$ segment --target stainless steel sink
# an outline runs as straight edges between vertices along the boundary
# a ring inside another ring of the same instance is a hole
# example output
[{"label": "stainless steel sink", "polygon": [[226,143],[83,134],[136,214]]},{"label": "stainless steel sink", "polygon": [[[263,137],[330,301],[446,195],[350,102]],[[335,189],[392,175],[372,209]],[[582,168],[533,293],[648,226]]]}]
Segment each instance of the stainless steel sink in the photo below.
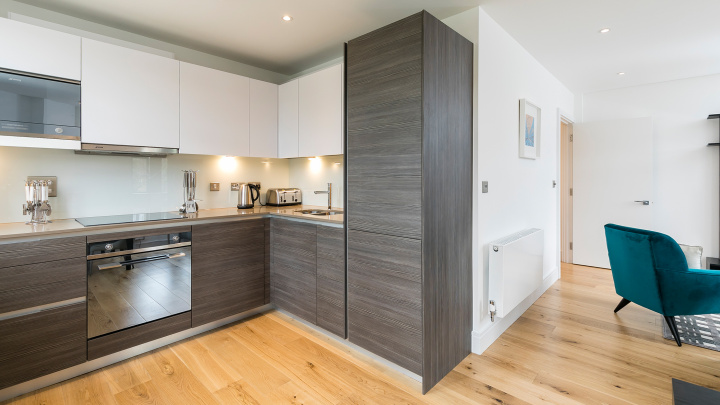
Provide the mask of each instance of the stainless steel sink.
[{"label": "stainless steel sink", "polygon": [[307,209],[303,210],[296,210],[295,212],[303,214],[315,215],[319,216],[328,215],[334,215],[343,214],[343,210],[333,210],[313,209]]}]

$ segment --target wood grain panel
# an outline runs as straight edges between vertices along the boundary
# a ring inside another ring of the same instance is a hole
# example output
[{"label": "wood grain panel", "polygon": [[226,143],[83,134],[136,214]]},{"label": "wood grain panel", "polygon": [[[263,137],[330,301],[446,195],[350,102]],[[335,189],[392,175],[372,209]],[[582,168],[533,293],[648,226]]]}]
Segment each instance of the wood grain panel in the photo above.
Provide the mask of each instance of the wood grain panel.
[{"label": "wood grain panel", "polygon": [[32,264],[60,260],[85,256],[86,248],[85,236],[80,237],[73,237],[41,240],[41,241],[0,244],[0,268]]},{"label": "wood grain panel", "polygon": [[350,137],[352,138],[350,152],[346,158],[346,165],[352,170],[351,174],[358,177],[375,176],[421,176],[422,157],[421,130],[421,122],[413,124],[402,124],[354,130]]},{"label": "wood grain panel", "polygon": [[0,389],[39,377],[86,361],[86,327],[85,302],[52,309],[20,317],[0,321],[0,369]]},{"label": "wood grain panel", "polygon": [[264,220],[265,241],[264,252],[265,256],[264,265],[264,303],[268,305],[271,301],[270,276],[271,258],[271,221],[269,217]]},{"label": "wood grain panel", "polygon": [[423,105],[423,233],[422,237],[423,283],[423,392],[427,392],[470,353],[472,324],[472,200],[466,192],[472,190],[473,168],[472,88],[473,78],[473,44],[428,13],[424,12]]},{"label": "wood grain panel", "polygon": [[88,360],[92,360],[151,341],[191,328],[192,317],[190,311],[115,332],[111,334],[98,337],[87,341],[87,356]]},{"label": "wood grain panel", "polygon": [[348,336],[350,341],[418,374],[422,371],[422,340],[421,263],[421,243],[417,240],[350,230],[348,230]]},{"label": "wood grain panel", "polygon": [[317,324],[317,231],[315,225],[280,219],[272,219],[272,262],[271,266],[272,300],[276,306],[312,323]]},{"label": "wood grain panel", "polygon": [[210,224],[193,226],[192,277],[192,317],[193,327],[243,312],[263,305],[265,301],[265,219],[260,219],[218,224]]},{"label": "wood grain panel", "polygon": [[[395,236],[417,239],[421,239],[421,208],[422,178],[418,176],[391,176],[387,177],[373,176],[356,176],[349,173],[347,180],[347,205],[346,210],[348,230],[360,230]],[[348,167],[349,172],[353,169]]]},{"label": "wood grain panel", "polygon": [[0,313],[19,310],[85,296],[87,288],[86,279],[86,260],[83,256],[74,258],[13,267],[0,268]]},{"label": "wood grain panel", "polygon": [[344,338],[346,334],[345,320],[346,308],[345,287],[346,283],[345,266],[345,246],[344,229],[322,226],[317,226],[317,325],[335,334]]},{"label": "wood grain panel", "polygon": [[88,243],[133,238],[148,236],[163,235],[173,233],[191,232],[191,226],[173,226],[175,227],[158,228],[143,230],[128,231],[105,233],[93,235],[89,235],[87,239]]}]

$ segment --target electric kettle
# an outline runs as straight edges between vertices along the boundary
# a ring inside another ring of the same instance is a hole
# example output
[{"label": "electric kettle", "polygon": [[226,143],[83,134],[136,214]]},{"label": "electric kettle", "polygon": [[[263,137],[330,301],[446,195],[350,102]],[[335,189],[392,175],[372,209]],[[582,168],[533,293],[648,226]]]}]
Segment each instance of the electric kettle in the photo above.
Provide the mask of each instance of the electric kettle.
[{"label": "electric kettle", "polygon": [[239,185],[238,198],[238,202],[237,209],[248,209],[254,207],[254,202],[258,200],[260,196],[260,189],[259,185],[251,183],[242,183]]}]

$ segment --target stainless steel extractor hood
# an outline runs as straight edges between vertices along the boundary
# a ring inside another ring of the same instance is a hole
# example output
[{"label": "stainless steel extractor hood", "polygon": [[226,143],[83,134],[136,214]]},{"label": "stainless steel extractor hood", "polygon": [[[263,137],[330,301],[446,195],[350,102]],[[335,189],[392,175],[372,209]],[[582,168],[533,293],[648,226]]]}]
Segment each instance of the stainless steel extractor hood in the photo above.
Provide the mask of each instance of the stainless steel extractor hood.
[{"label": "stainless steel extractor hood", "polygon": [[167,148],[147,147],[135,146],[115,145],[101,144],[81,143],[81,150],[76,150],[75,154],[92,154],[115,155],[135,156],[156,157],[165,157],[171,154],[178,154],[178,148]]}]

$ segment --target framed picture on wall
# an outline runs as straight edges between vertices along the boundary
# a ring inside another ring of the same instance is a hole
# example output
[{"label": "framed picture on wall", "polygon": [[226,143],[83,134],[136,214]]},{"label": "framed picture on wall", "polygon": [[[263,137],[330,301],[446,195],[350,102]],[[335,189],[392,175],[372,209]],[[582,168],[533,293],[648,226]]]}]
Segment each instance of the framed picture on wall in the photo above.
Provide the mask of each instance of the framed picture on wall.
[{"label": "framed picture on wall", "polygon": [[521,99],[519,109],[519,157],[529,159],[537,159],[540,155],[541,127],[541,109],[536,105],[525,99]]}]

